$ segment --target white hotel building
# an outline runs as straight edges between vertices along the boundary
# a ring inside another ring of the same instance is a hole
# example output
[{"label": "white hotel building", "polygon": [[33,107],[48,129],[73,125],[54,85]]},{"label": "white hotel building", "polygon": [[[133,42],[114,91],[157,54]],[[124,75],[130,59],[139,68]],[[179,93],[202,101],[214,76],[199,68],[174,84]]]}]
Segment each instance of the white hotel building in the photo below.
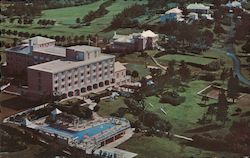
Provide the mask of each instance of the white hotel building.
[{"label": "white hotel building", "polygon": [[112,86],[118,86],[130,82],[130,77],[126,75],[126,68],[119,62],[115,62],[115,56],[107,54],[101,53],[101,48],[95,47],[82,45],[80,46],[74,46],[66,48],[66,56],[65,58],[52,61],[28,67],[28,85],[29,89],[27,95],[31,97],[39,97],[44,96],[51,95],[56,92],[62,94],[64,98],[83,95],[94,92],[100,91]]}]

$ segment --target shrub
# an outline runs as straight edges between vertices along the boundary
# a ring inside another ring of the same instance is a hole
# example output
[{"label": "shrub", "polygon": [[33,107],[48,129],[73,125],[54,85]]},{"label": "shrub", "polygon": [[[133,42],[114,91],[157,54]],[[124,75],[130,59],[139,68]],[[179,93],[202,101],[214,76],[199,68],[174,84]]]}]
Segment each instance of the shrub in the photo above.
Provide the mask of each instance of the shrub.
[{"label": "shrub", "polygon": [[177,95],[179,94],[175,92],[167,92],[165,93],[164,93],[160,100],[161,103],[168,103],[175,106],[179,105],[185,101],[185,97]]}]

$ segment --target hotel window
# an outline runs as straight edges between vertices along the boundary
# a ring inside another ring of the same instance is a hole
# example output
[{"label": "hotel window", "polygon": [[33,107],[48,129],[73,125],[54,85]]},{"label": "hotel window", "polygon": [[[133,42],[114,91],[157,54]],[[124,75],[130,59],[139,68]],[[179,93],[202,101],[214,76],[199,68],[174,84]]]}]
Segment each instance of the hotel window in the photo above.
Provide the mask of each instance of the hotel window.
[{"label": "hotel window", "polygon": [[105,72],[105,77],[107,74],[107,72]]},{"label": "hotel window", "polygon": [[90,68],[90,65],[87,65],[87,68]]},{"label": "hotel window", "polygon": [[69,76],[68,79],[69,80],[72,78]]},{"label": "hotel window", "polygon": [[79,77],[77,76],[79,75],[75,74],[75,78]]},{"label": "hotel window", "polygon": [[106,69],[109,67],[105,66],[105,70]]},{"label": "hotel window", "polygon": [[79,84],[77,83],[79,82],[75,81],[75,85]]},{"label": "hotel window", "polygon": [[81,76],[84,76],[84,73],[81,73]]},{"label": "hotel window", "polygon": [[89,70],[87,73],[88,74],[90,74]]},{"label": "hotel window", "polygon": [[62,89],[65,88],[64,84],[63,86],[62,84]]},{"label": "hotel window", "polygon": [[83,83],[84,81],[82,78],[81,82]]},{"label": "hotel window", "polygon": [[99,71],[103,70],[101,69],[103,68],[99,68]]},{"label": "hotel window", "polygon": [[56,87],[53,89],[56,91],[58,91],[58,88]]},{"label": "hotel window", "polygon": [[113,74],[113,71],[110,71],[111,74]]},{"label": "hotel window", "polygon": [[101,75],[103,74],[99,74],[99,77],[103,76]]},{"label": "hotel window", "polygon": [[94,72],[96,72],[95,68],[93,71]]},{"label": "hotel window", "polygon": [[71,83],[69,83],[68,85],[70,88],[71,84]]},{"label": "hotel window", "polygon": [[55,84],[59,83],[57,82],[59,81],[55,80]]},{"label": "hotel window", "polygon": [[63,78],[62,81],[63,82],[66,80]]}]

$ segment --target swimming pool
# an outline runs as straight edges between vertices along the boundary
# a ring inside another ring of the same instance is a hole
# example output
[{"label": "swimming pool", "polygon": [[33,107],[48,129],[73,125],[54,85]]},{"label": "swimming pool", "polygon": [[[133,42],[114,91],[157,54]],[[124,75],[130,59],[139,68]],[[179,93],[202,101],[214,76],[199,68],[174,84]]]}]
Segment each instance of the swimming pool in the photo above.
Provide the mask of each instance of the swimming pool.
[{"label": "swimming pool", "polygon": [[76,138],[78,140],[83,140],[89,137],[95,136],[95,135],[100,133],[115,126],[114,124],[110,123],[106,123],[99,125],[86,129],[85,129],[81,131],[73,131],[65,129],[56,128],[48,126],[44,126],[39,129],[45,132],[56,134],[63,137],[70,138]]},{"label": "swimming pool", "polygon": [[107,123],[103,124],[89,128],[82,131],[76,132],[73,134],[75,138],[76,136],[78,140],[82,140],[86,138],[87,137],[91,137],[104,131],[113,127],[114,127],[114,124],[110,123]]}]

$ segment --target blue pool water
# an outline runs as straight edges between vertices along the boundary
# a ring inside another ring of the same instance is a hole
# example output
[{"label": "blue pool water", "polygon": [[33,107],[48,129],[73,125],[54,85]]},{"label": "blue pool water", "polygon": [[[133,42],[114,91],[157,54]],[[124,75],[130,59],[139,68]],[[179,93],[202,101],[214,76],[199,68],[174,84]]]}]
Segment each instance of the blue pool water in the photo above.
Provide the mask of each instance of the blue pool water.
[{"label": "blue pool water", "polygon": [[74,137],[77,137],[78,140],[83,140],[87,135],[87,137],[91,137],[97,134],[101,133],[101,132],[111,128],[115,125],[110,123],[106,123],[104,124],[100,124],[102,125],[95,126],[91,128],[89,128],[85,130],[77,132],[74,132]]},{"label": "blue pool water", "polygon": [[83,140],[88,137],[91,137],[113,127],[114,127],[114,124],[110,123],[103,123],[105,124],[98,125],[81,131],[77,131],[77,132],[65,129],[56,128],[48,126],[42,127],[41,130],[47,132],[57,134],[57,135],[70,138],[70,137],[77,138],[77,140]]}]

